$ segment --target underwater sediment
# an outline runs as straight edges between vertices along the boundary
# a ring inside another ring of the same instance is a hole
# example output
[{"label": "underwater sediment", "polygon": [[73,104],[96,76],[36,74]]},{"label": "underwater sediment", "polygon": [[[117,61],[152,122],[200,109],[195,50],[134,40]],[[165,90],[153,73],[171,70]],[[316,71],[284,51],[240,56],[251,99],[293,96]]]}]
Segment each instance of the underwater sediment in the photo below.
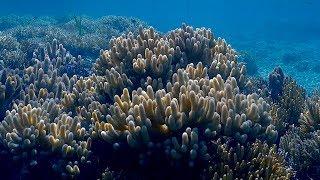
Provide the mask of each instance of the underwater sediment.
[{"label": "underwater sediment", "polygon": [[[215,37],[210,29],[190,27],[184,24],[179,28],[163,34],[136,19],[127,19],[123,17],[106,17],[94,23],[76,18],[72,21],[64,22],[58,30],[62,32],[48,41],[48,35],[43,35],[49,26],[35,32],[33,27],[7,30],[0,32],[0,48],[2,52],[16,55],[17,51],[28,54],[24,49],[32,51],[31,55],[26,55],[19,58],[0,54],[3,62],[0,79],[1,86],[0,161],[1,175],[6,179],[169,179],[292,179],[318,176],[319,148],[320,99],[318,92],[308,97],[303,89],[291,77],[286,77],[281,68],[276,68],[270,75],[268,80],[248,75],[245,64],[238,62],[239,54],[224,39]],[[16,35],[21,30],[41,35],[34,45],[21,45],[25,41],[30,42],[32,38]],[[102,45],[91,45],[100,41],[92,39],[94,32],[104,26],[101,22],[118,22],[113,28],[106,27],[96,39],[101,39]],[[79,27],[72,33],[63,31],[64,26]],[[97,60],[89,61],[95,53]],[[104,35],[109,34],[110,42]]]}]

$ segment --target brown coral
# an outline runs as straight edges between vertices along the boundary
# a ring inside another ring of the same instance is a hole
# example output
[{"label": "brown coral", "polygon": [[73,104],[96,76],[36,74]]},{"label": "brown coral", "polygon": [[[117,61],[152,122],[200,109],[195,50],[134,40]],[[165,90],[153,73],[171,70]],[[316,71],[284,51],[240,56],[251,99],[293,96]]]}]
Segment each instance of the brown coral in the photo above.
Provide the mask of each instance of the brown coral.
[{"label": "brown coral", "polygon": [[[202,62],[206,68],[210,77],[214,77],[219,74],[226,80],[229,77],[234,77],[242,88],[245,84],[245,67],[237,64],[237,56],[235,51],[222,39],[214,39],[213,35],[211,31],[203,28],[194,30],[192,27],[184,25],[179,29],[174,30],[163,36],[159,34],[152,28],[139,30],[139,35],[135,36],[131,33],[111,40],[110,44],[111,50],[102,51],[100,57],[94,65],[94,72],[102,76],[106,75],[110,77],[110,72],[120,78],[114,82],[117,84],[124,82],[129,82],[127,88],[131,89],[132,84],[136,88],[137,86],[146,87],[145,82],[153,82],[153,88],[160,87],[154,84],[157,83],[165,84],[170,81],[171,76],[180,68],[186,67],[189,63],[195,63]],[[122,88],[120,86],[116,88]],[[151,85],[151,83],[146,84]]]},{"label": "brown coral", "polygon": [[268,145],[259,141],[254,142],[256,143],[242,145],[238,143],[234,144],[232,141],[228,140],[224,143],[222,139],[218,139],[217,141],[214,141],[212,145],[215,152],[213,155],[214,157],[208,168],[205,171],[203,179],[211,179],[281,179],[285,180],[289,179],[293,176],[293,172],[286,167],[284,160],[284,158],[277,154],[276,147],[274,146],[269,147]]}]

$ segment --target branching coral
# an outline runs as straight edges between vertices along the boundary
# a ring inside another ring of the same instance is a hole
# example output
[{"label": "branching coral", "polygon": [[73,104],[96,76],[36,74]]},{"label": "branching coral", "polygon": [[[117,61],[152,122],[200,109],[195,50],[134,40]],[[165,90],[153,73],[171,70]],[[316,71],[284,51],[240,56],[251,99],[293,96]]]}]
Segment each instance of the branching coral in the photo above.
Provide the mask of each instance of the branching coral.
[{"label": "branching coral", "polygon": [[250,94],[254,93],[258,94],[260,97],[264,98],[267,102],[272,103],[270,99],[270,94],[268,86],[268,81],[262,77],[256,77],[252,76],[247,79],[249,79],[247,85],[246,83],[246,88],[244,89],[244,93],[247,94],[252,93]]},{"label": "branching coral", "polygon": [[269,76],[269,86],[270,90],[271,98],[276,101],[280,98],[283,92],[283,89],[285,78],[284,74],[281,68],[279,67],[278,67],[273,70],[273,71]]},{"label": "branching coral", "polygon": [[318,177],[320,158],[320,154],[319,150],[320,146],[320,131],[316,131],[308,133],[307,134],[303,132],[298,128],[294,128],[289,131],[282,137],[279,145],[283,153],[286,154],[289,163],[294,169],[297,173],[296,177],[300,179],[309,178],[316,178]]},{"label": "branching coral", "polygon": [[240,141],[245,142],[247,138],[255,138],[265,131],[270,134],[270,140],[274,139],[277,135],[272,129],[270,125],[271,119],[268,113],[269,105],[255,94],[246,96],[239,93],[236,81],[233,77],[224,83],[220,75],[212,79],[204,78],[197,80],[189,79],[187,73],[182,71],[178,71],[179,74],[174,74],[172,83],[168,83],[167,88],[167,92],[163,90],[154,91],[151,86],[147,86],[147,92],[140,89],[133,91],[131,96],[126,88],[121,96],[115,96],[115,104],[111,107],[111,115],[107,117],[107,123],[104,127],[111,126],[103,131],[103,138],[107,140],[114,132],[109,130],[113,129],[126,133],[125,130],[129,130],[129,137],[131,122],[133,129],[146,127],[148,129],[155,130],[159,133],[169,133],[166,131],[176,131],[184,127],[193,126],[205,123],[208,128],[205,133],[212,134],[216,134],[222,132],[222,134],[239,136]]},{"label": "branching coral", "polygon": [[[236,163],[240,163],[240,159],[247,163],[241,165],[239,174],[234,173],[234,177],[264,177],[269,178],[278,177],[284,179],[288,178],[291,172],[284,167],[282,159],[276,154],[276,149],[272,144],[279,136],[269,113],[270,107],[266,100],[256,93],[249,93],[244,89],[252,84],[246,76],[246,67],[237,62],[237,53],[223,39],[214,37],[211,31],[205,28],[197,29],[185,25],[162,36],[151,27],[147,29],[140,28],[138,34],[130,33],[110,40],[110,48],[102,52],[93,67],[94,74],[90,75],[81,57],[75,58],[62,45],[58,45],[57,40],[37,49],[33,54],[33,63],[22,71],[18,71],[13,75],[20,78],[23,85],[19,95],[13,102],[0,126],[0,141],[10,155],[27,169],[46,170],[54,175],[74,178],[84,171],[91,175],[101,174],[102,169],[106,169],[101,178],[111,178],[118,172],[127,177],[136,177],[155,178],[155,174],[163,178],[180,177],[199,178],[202,170],[212,163],[217,163],[220,167],[227,165],[232,169],[237,168]],[[246,149],[250,154],[239,157],[226,158],[226,155],[242,149]],[[215,170],[219,177],[230,176],[223,170]],[[5,79],[11,79],[8,74]],[[42,159],[49,159],[45,163]]]},{"label": "branching coral", "polygon": [[[83,76],[88,76],[90,73],[90,65],[87,63],[85,61],[80,55],[77,57],[73,57],[70,53],[70,52],[66,50],[62,44],[58,44],[57,40],[55,38],[50,45],[50,43],[46,43],[46,47],[41,47],[34,52],[33,55],[33,59],[35,62],[39,61],[44,63],[46,64],[43,65],[47,67],[42,67],[45,71],[50,68],[51,68],[51,71],[57,70],[59,74],[66,74],[70,77],[74,75]],[[49,61],[51,61],[51,65],[52,67],[49,67],[50,63]]]},{"label": "branching coral", "polygon": [[[196,178],[195,174],[208,162],[211,156],[208,151],[208,143],[212,140],[221,137],[229,137],[242,144],[255,142],[257,138],[273,143],[277,138],[277,132],[271,122],[268,103],[256,94],[242,94],[242,88],[248,84],[245,74],[245,67],[237,63],[237,57],[235,51],[221,39],[214,39],[210,30],[198,29],[183,25],[180,29],[174,30],[163,37],[152,29],[141,29],[138,36],[130,34],[111,40],[111,50],[103,51],[93,68],[97,75],[92,79],[98,86],[98,94],[103,94],[101,99],[108,100],[106,107],[110,106],[108,114],[95,118],[90,130],[95,142],[94,147],[98,146],[111,153],[109,157],[104,154],[104,159],[114,167],[128,168],[133,166],[135,172],[140,172],[142,168],[146,168],[151,172],[158,173],[157,161],[169,164],[167,173],[163,174],[164,179],[172,172],[177,176],[181,172],[191,167],[196,167],[189,175]],[[114,163],[113,157],[124,156]],[[102,153],[98,148],[94,148],[93,153]],[[123,163],[121,159],[127,159]]]},{"label": "branching coral", "polygon": [[23,85],[21,84],[23,83],[20,76],[17,75],[16,72],[9,69],[2,69],[0,73],[1,73],[0,80],[0,95],[1,93],[0,100],[0,107],[1,105],[0,112],[0,116],[1,120],[0,121],[4,118],[6,110],[11,108],[12,104],[12,101],[16,99],[19,95],[20,91],[21,90]]},{"label": "branching coral", "polygon": [[[172,31],[163,36],[157,33],[153,28],[147,29],[140,28],[139,35],[136,36],[131,33],[111,40],[110,45],[111,49],[100,53],[100,57],[94,65],[94,72],[101,76],[110,76],[110,72],[119,77],[113,86],[122,89],[124,82],[134,87],[127,86],[128,89],[136,89],[140,86],[145,88],[151,84],[155,90],[161,89],[165,84],[169,82],[171,77],[178,69],[186,66],[190,63],[196,64],[201,61],[208,76],[212,78],[220,74],[225,81],[229,77],[235,77],[240,88],[244,87],[246,82],[245,77],[245,66],[237,65],[237,56],[234,50],[221,39],[214,39],[213,35],[210,30],[204,29],[197,29],[195,30],[191,27],[183,25],[182,28]],[[114,93],[109,94],[112,100]],[[113,90],[118,92],[120,90]]]},{"label": "branching coral", "polygon": [[320,129],[320,99],[319,92],[315,92],[312,97],[307,99],[306,104],[306,108],[305,110],[300,116],[299,122],[303,131],[307,133],[310,132],[316,131]]},{"label": "branching coral", "polygon": [[[4,121],[0,125],[0,136],[2,141],[14,156],[15,159],[22,159],[27,166],[35,166],[44,163],[39,159],[41,155],[47,154],[48,158],[57,156],[58,159],[64,158],[64,161],[69,161],[73,159],[85,162],[86,157],[88,157],[91,142],[91,138],[88,138],[85,129],[81,127],[81,123],[79,117],[72,118],[66,114],[60,112],[58,105],[54,103],[54,100],[44,102],[41,107],[32,107],[31,105],[18,107],[7,114]],[[66,171],[72,175],[80,173],[77,163],[73,166],[67,165],[64,170],[58,170],[63,172]],[[53,161],[49,166],[58,166],[53,163],[58,163]]]},{"label": "branching coral", "polygon": [[301,113],[304,111],[305,107],[305,99],[306,93],[304,89],[300,86],[293,80],[290,78],[286,78],[283,88],[282,92],[282,96],[280,96],[279,101],[278,103],[275,102],[272,106],[271,114],[272,114],[273,119],[273,123],[277,127],[278,131],[282,134],[287,130],[288,126],[293,124],[298,125],[298,121]]},{"label": "branching coral", "polygon": [[12,68],[23,67],[23,65],[18,63],[18,60],[26,58],[26,53],[21,50],[19,42],[13,37],[9,35],[1,35],[1,32],[0,35],[0,59],[2,68],[7,67]]},{"label": "branching coral", "polygon": [[[145,166],[152,163],[152,156],[164,154],[166,159],[177,168],[177,163],[180,166],[192,166],[201,167],[202,161],[206,162],[211,158],[207,151],[207,144],[211,139],[222,136],[227,136],[232,137],[242,143],[253,141],[256,138],[261,138],[273,142],[277,137],[277,133],[272,125],[270,125],[271,120],[268,111],[268,105],[262,99],[258,99],[256,94],[246,96],[239,93],[236,81],[233,77],[225,83],[219,74],[216,78],[211,79],[197,78],[200,80],[193,80],[188,78],[188,74],[181,70],[177,70],[180,75],[174,74],[172,86],[170,82],[167,87],[168,91],[162,90],[154,91],[151,86],[147,86],[147,92],[140,89],[129,94],[129,92],[126,88],[121,96],[115,96],[115,103],[110,108],[110,114],[106,118],[106,122],[102,121],[97,121],[94,128],[93,135],[97,135],[106,142],[113,144],[114,150],[132,148],[139,152],[140,156],[139,159],[140,165]],[[178,79],[182,77],[185,79]]]},{"label": "branching coral", "polygon": [[[300,127],[296,127],[291,129],[282,137],[279,145],[282,150],[287,156],[289,163],[294,169],[297,173],[297,178],[301,179],[306,178],[314,178],[318,177],[319,173],[320,153],[319,154],[320,138],[319,123],[320,118],[319,107],[319,95],[316,91],[312,96],[307,99],[305,108],[300,116],[299,123]],[[297,103],[291,106],[296,107]]]},{"label": "branching coral", "polygon": [[210,163],[209,167],[205,170],[203,179],[260,179],[290,179],[293,174],[285,165],[284,158],[277,154],[277,151],[275,146],[270,147],[266,144],[262,143],[261,141],[257,141],[251,145],[250,143],[243,145],[236,143],[232,142],[232,140],[227,140],[220,139],[212,142],[212,151],[214,151],[213,155],[213,159]]},{"label": "branching coral", "polygon": [[[29,170],[31,174],[33,169],[40,170],[41,168],[50,167],[48,170],[56,176],[74,176],[80,173],[80,167],[91,162],[86,160],[90,153],[90,149],[91,139],[85,127],[87,121],[84,117],[77,113],[81,102],[83,106],[89,106],[86,99],[90,97],[92,94],[85,95],[85,93],[79,94],[79,91],[90,88],[90,78],[83,84],[83,78],[78,79],[75,75],[69,78],[64,72],[64,67],[73,62],[74,58],[60,45],[54,40],[52,46],[50,45],[41,53],[34,55],[35,64],[25,69],[24,71],[12,72],[12,75],[3,70],[2,81],[6,81],[3,87],[3,99],[13,106],[13,110],[6,112],[6,116],[0,125],[0,141],[8,150],[13,157],[18,163],[19,168],[23,163],[23,168]],[[17,94],[12,98],[10,93]]]},{"label": "branching coral", "polygon": [[[108,43],[112,36],[118,36],[129,31],[135,32],[139,25],[146,26],[146,24],[138,19],[113,16],[108,16],[97,19],[93,19],[86,17],[81,17],[81,30],[82,36],[79,38],[79,32],[78,25],[73,18],[64,17],[60,19],[47,17],[26,17],[6,16],[4,17],[0,17],[0,23],[3,30],[0,34],[0,60],[2,60],[4,65],[9,68],[17,68],[22,69],[31,65],[30,60],[32,58],[34,49],[38,48],[46,42],[52,41],[52,39],[56,39],[61,43],[73,54],[82,56],[92,60],[90,63],[90,68],[92,62],[96,57],[100,50],[108,47]],[[4,45],[8,46],[5,48],[1,47]]]}]

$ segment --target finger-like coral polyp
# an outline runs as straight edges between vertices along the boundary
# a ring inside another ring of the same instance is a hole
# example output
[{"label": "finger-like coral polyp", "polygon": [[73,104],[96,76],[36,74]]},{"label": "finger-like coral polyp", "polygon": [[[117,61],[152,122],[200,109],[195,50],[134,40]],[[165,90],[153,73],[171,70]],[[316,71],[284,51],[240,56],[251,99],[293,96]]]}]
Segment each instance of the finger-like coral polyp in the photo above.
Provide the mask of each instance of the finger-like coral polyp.
[{"label": "finger-like coral polyp", "polygon": [[[14,156],[27,159],[35,166],[40,158],[44,154],[56,160],[49,163],[54,170],[72,177],[79,175],[84,170],[89,171],[87,165],[97,166],[102,177],[109,177],[115,175],[118,167],[130,171],[134,168],[139,174],[142,168],[147,168],[153,172],[159,172],[159,163],[167,163],[161,166],[164,172],[177,174],[187,168],[194,167],[193,174],[201,173],[204,168],[216,162],[227,171],[249,171],[248,177],[253,177],[271,179],[275,177],[289,177],[290,171],[286,172],[281,159],[277,155],[274,147],[268,147],[278,139],[278,134],[270,116],[270,104],[256,93],[245,93],[246,84],[250,84],[245,67],[237,62],[237,53],[222,38],[215,38],[210,29],[200,28],[195,29],[189,26],[183,26],[164,35],[151,28],[146,29],[140,28],[138,34],[130,33],[114,38],[110,42],[110,48],[102,52],[93,66],[94,74],[85,77],[75,74],[71,65],[84,60],[80,56],[75,58],[61,45],[55,40],[45,48],[34,52],[35,64],[26,68],[23,72],[7,74],[4,70],[1,77],[1,102],[8,96],[7,89],[17,89],[19,96],[14,102],[11,109],[4,114],[5,118],[0,124],[0,141]],[[232,175],[218,168],[213,176],[224,177],[244,177],[237,174]],[[233,144],[237,144],[236,149],[221,142],[215,144],[219,147],[215,150],[211,143],[221,141],[218,139],[224,139]],[[253,153],[246,158],[243,152],[244,148]],[[228,153],[236,150],[238,154],[230,157]],[[238,156],[246,161],[240,162]],[[253,165],[243,165],[244,162]],[[257,172],[252,172],[253,166]],[[281,168],[277,172],[274,168]]]}]

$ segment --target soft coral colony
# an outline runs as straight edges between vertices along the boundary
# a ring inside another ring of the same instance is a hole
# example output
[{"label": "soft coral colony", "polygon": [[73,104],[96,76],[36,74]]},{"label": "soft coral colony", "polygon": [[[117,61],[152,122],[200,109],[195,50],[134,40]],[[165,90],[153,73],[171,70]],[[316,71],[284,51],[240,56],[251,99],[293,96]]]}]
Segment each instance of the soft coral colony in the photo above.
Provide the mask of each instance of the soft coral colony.
[{"label": "soft coral colony", "polygon": [[[246,74],[246,67],[237,61],[237,52],[223,39],[214,37],[210,29],[196,29],[182,24],[182,27],[171,31],[164,35],[157,32],[152,28],[140,28],[138,33],[130,33],[111,39],[109,49],[100,52],[100,56],[93,65],[93,74],[84,77],[76,73],[82,69],[84,59],[80,56],[75,58],[61,45],[55,40],[50,44],[34,52],[33,59],[35,64],[21,71],[4,69],[1,75],[1,107],[11,107],[0,111],[3,119],[0,125],[1,158],[14,168],[15,176],[36,177],[74,178],[101,179],[117,178],[138,179],[182,178],[193,179],[290,179],[294,174],[278,151],[277,143],[280,138],[275,124],[270,113],[272,106],[269,99],[253,89],[254,84]],[[307,113],[301,119],[308,128],[312,114]],[[45,169],[45,175],[40,174]]]}]

